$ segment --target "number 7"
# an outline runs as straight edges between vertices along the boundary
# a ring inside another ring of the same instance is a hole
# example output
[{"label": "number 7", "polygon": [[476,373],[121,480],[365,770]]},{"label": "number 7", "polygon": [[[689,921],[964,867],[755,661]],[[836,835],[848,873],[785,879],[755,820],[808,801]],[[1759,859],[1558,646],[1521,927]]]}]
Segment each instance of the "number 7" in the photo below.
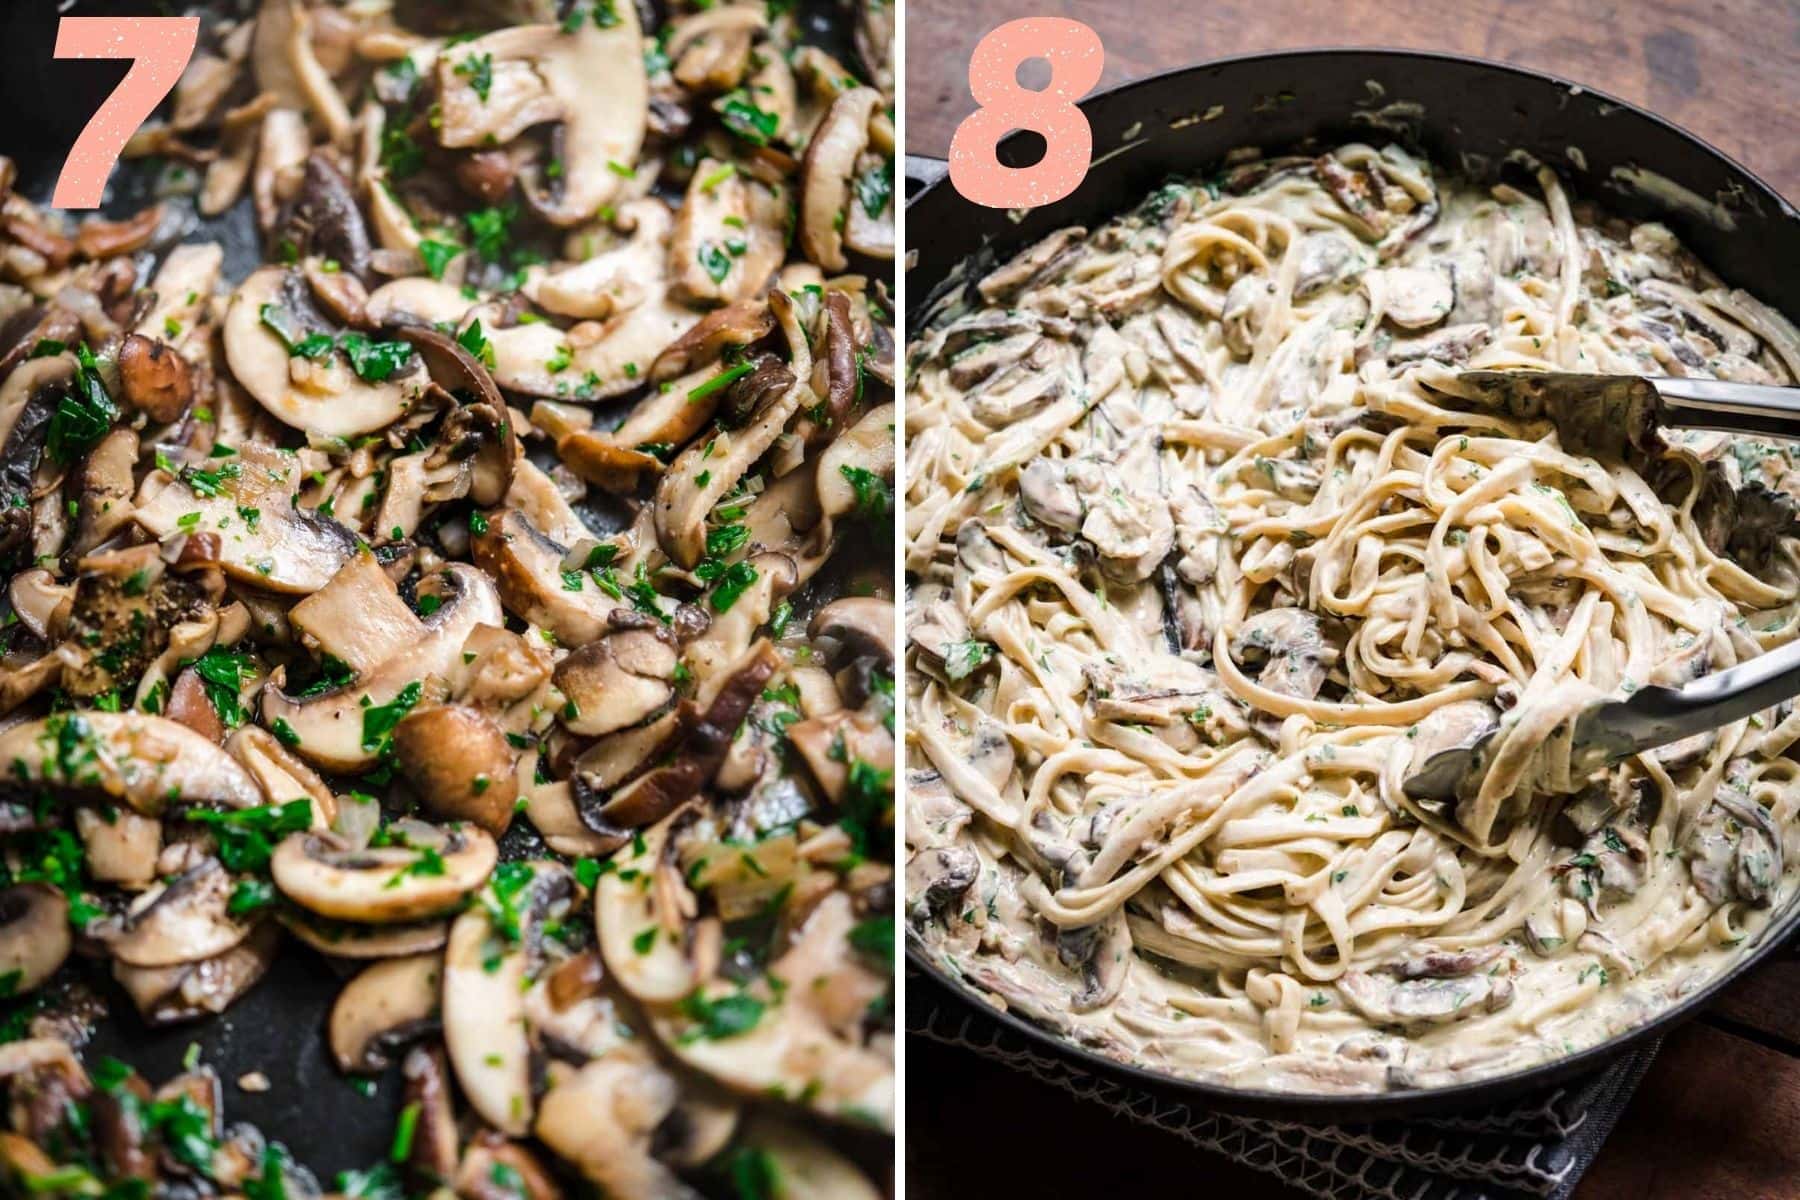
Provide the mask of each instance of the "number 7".
[{"label": "number 7", "polygon": [[57,208],[90,209],[100,207],[108,177],[128,140],[175,86],[196,49],[200,21],[198,17],[160,17],[126,18],[64,17],[60,22],[53,56],[59,59],[131,59],[131,66],[116,90],[108,97],[78,136],[63,166],[51,201]]}]

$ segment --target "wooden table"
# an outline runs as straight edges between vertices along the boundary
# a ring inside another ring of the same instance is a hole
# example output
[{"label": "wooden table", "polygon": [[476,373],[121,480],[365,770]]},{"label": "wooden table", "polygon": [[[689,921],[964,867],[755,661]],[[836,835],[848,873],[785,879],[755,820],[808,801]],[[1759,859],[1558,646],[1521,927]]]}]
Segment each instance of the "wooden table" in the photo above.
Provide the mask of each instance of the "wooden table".
[{"label": "wooden table", "polygon": [[[1105,84],[1198,59],[1250,51],[1324,44],[1383,46],[1460,51],[1549,70],[1653,108],[1739,159],[1793,200],[1800,198],[1800,5],[1787,0],[1597,2],[1572,0],[1157,0],[907,0],[907,149],[942,156],[957,122],[973,107],[965,86],[968,58],[980,35],[1013,16],[1069,15],[1093,25],[1107,49]],[[1673,1034],[1577,1195],[1577,1200],[1789,1200],[1800,1195],[1800,963],[1779,962],[1741,983],[1707,1015]],[[930,1200],[999,1196],[1125,1196],[1177,1188],[1196,1195],[1272,1200],[1294,1195],[1261,1174],[1198,1152],[1169,1135],[1137,1126],[968,1055],[915,1041],[908,1046],[907,1180],[909,1196]]]}]

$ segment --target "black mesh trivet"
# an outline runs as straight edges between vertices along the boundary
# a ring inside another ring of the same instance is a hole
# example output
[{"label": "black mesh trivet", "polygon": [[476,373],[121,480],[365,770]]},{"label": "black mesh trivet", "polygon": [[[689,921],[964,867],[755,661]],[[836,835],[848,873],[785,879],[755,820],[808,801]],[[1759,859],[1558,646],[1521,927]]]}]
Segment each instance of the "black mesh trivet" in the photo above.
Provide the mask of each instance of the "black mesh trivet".
[{"label": "black mesh trivet", "polygon": [[909,972],[906,1022],[908,1034],[962,1047],[1135,1121],[1146,1123],[1282,1180],[1322,1200],[1564,1200],[1591,1164],[1656,1053],[1657,1042],[1635,1050],[1599,1074],[1498,1106],[1429,1118],[1350,1125],[1311,1125],[1218,1113],[1197,1106],[1183,1094],[1091,1073],[984,1015],[935,983]]}]

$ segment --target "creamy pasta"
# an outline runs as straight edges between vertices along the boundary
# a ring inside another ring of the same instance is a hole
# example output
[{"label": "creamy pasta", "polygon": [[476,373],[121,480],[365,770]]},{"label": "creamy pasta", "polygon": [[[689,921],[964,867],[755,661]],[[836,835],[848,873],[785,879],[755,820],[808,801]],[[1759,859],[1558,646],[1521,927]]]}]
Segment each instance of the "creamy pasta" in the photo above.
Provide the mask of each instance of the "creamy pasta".
[{"label": "creamy pasta", "polygon": [[[1581,1048],[1642,1020],[1719,971],[1791,897],[1800,781],[1788,751],[1800,724],[1784,707],[1582,777],[1570,777],[1566,716],[1585,699],[1695,679],[1795,636],[1794,464],[1783,447],[1708,433],[1674,433],[1627,445],[1600,420],[1526,420],[1482,407],[1457,373],[1467,368],[1700,375],[1785,384],[1800,378],[1800,336],[1779,314],[1715,278],[1659,223],[1630,224],[1574,201],[1551,170],[1510,163],[1508,182],[1476,186],[1392,146],[1347,145],[1315,158],[1239,156],[1213,179],[1171,183],[1102,228],[1061,230],[989,273],[915,337],[908,388],[908,914],[912,933],[937,961],[1014,1010],[1123,1061],[1248,1086],[1319,1092],[1378,1090],[1487,1076]],[[1494,769],[1460,804],[1414,801],[1401,783],[1430,753],[1501,727]]]}]

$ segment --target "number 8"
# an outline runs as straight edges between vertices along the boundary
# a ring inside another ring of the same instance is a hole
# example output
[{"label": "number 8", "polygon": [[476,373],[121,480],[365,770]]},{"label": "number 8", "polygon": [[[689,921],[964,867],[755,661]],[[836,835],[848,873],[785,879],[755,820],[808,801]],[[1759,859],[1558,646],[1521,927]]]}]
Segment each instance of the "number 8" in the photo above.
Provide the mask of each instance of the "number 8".
[{"label": "number 8", "polygon": [[[982,206],[1005,208],[1032,207],[1051,203],[1072,193],[1084,178],[1091,160],[1092,132],[1085,115],[1073,104],[1098,82],[1104,66],[1104,51],[1097,33],[1083,22],[1063,18],[1025,18],[1004,23],[981,39],[970,61],[969,84],[978,108],[957,127],[950,146],[949,171],[953,186],[967,199]],[[1012,168],[997,159],[999,138],[1016,128],[1041,133],[1047,145],[1042,159],[1030,167]],[[1036,57],[1050,62],[1051,80],[1041,92],[1020,87],[1016,74],[1020,64]]]}]

